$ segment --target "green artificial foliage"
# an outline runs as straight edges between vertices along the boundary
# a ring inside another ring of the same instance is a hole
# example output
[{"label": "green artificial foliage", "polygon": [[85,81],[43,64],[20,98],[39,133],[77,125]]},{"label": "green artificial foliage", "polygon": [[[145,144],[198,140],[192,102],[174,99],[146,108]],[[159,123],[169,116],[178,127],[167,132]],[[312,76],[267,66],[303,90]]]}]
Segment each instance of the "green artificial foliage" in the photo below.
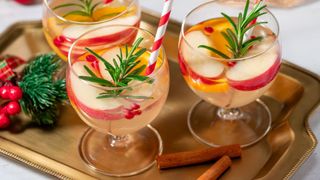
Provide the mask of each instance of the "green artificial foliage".
[{"label": "green artificial foliage", "polygon": [[58,117],[59,104],[63,101],[67,99],[65,79],[57,79],[55,75],[61,66],[61,61],[56,55],[52,54],[46,54],[35,57],[27,66],[23,72],[23,76],[21,80],[18,84],[23,92],[23,96],[20,102],[22,108],[24,112],[31,117],[34,122],[41,126],[52,126],[56,123],[57,115]]}]

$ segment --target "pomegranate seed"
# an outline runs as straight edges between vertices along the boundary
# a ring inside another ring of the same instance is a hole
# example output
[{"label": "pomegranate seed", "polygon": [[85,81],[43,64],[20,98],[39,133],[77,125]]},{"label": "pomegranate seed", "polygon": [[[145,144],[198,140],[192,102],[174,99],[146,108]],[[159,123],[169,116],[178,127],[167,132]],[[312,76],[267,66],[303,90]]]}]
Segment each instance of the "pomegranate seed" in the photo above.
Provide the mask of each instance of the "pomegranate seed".
[{"label": "pomegranate seed", "polygon": [[56,37],[53,41],[54,45],[58,47],[60,47],[62,44],[62,42],[57,38]]},{"label": "pomegranate seed", "polygon": [[138,110],[133,112],[135,113],[133,114],[137,115],[141,115],[142,113],[142,111],[140,110]]},{"label": "pomegranate seed", "polygon": [[113,0],[105,0],[104,3],[107,4],[113,2]]},{"label": "pomegranate seed", "polygon": [[128,111],[125,116],[125,118],[129,120],[129,119],[133,119],[135,115],[135,114],[129,111]]},{"label": "pomegranate seed", "polygon": [[54,39],[53,43],[57,46],[58,46],[58,47],[63,45],[64,42],[72,42],[72,41],[64,36],[58,36]]},{"label": "pomegranate seed", "polygon": [[[251,34],[250,39],[253,39],[257,37],[253,35],[252,35]],[[252,46],[250,46],[249,49],[250,50],[254,47]]]},{"label": "pomegranate seed", "polygon": [[86,58],[86,60],[89,62],[93,62],[97,61],[97,58],[93,55],[89,54],[91,55],[87,55]]},{"label": "pomegranate seed", "polygon": [[140,108],[140,105],[136,103],[134,103],[131,108],[132,110],[136,110]]},{"label": "pomegranate seed", "polygon": [[230,67],[232,67],[236,65],[236,62],[234,61],[230,62],[229,62],[226,64]]},{"label": "pomegranate seed", "polygon": [[93,62],[92,61],[91,65],[93,68],[99,70],[99,65],[97,61]]},{"label": "pomegranate seed", "polygon": [[206,26],[204,29],[206,33],[210,34],[214,32],[214,29],[211,27],[210,26]]},{"label": "pomegranate seed", "polygon": [[256,17],[255,19],[254,19],[249,23],[247,27],[248,27],[256,23],[257,19]]},{"label": "pomegranate seed", "polygon": [[59,46],[57,47],[61,46],[62,46],[62,45],[66,40],[67,39],[63,36],[57,36],[53,41],[54,45]]},{"label": "pomegranate seed", "polygon": [[14,0],[17,2],[23,5],[30,5],[35,3],[37,1],[33,0]]},{"label": "pomegranate seed", "polygon": [[67,42],[65,41],[71,42],[71,40],[70,40],[64,36],[58,36],[58,39],[62,42]]}]

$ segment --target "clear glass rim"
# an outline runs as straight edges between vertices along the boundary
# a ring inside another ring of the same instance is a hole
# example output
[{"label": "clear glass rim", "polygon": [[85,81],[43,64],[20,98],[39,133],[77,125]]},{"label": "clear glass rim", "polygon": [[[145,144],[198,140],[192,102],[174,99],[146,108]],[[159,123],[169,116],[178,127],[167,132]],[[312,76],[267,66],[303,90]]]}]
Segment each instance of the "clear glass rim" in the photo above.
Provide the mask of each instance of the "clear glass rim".
[{"label": "clear glass rim", "polygon": [[[205,56],[210,59],[221,61],[240,61],[249,59],[257,57],[265,53],[277,44],[280,32],[279,23],[274,15],[270,10],[266,8],[265,11],[266,12],[271,16],[274,21],[276,25],[276,30],[274,33],[276,38],[275,39],[271,45],[263,51],[256,53],[256,54],[240,58],[235,58],[227,59],[209,56],[206,54],[198,50],[192,46],[191,45],[186,39],[185,35],[186,35],[184,30],[185,28],[186,22],[189,16],[193,14],[196,10],[209,4],[216,3],[218,3],[218,0],[211,0],[213,1],[206,2],[201,4],[193,9],[184,17],[181,28],[181,33],[183,40],[187,45],[187,46],[203,56]],[[250,2],[251,5],[254,3]]]},{"label": "clear glass rim", "polygon": [[101,21],[91,22],[82,22],[74,21],[66,19],[63,17],[57,14],[50,6],[48,2],[48,0],[43,0],[44,3],[46,7],[50,12],[52,14],[57,18],[62,21],[66,22],[67,23],[73,24],[86,25],[90,25],[103,23],[111,21],[119,17],[120,17],[126,13],[127,13],[130,8],[131,7],[139,0],[132,0],[130,4],[127,6],[125,10],[116,16],[112,17],[112,18]]},{"label": "clear glass rim", "polygon": [[[77,42],[83,38],[85,36],[91,33],[100,29],[106,28],[119,27],[126,27],[140,31],[142,31],[154,38],[155,38],[154,34],[149,31],[145,29],[139,28],[134,26],[126,25],[106,25],[89,31],[83,34],[79,37],[77,39],[71,46],[68,53],[68,67],[71,72],[72,73],[76,76],[78,77],[78,74],[74,71],[72,67],[72,62],[71,60],[72,56],[72,52],[75,45],[76,47]],[[124,87],[107,87],[91,84],[86,81],[82,80],[85,83],[91,86],[102,89],[103,90],[123,90],[132,88],[137,87],[146,83],[148,83],[148,80],[140,81],[137,83],[136,84]],[[164,61],[166,61],[166,56],[164,48],[162,44],[160,50],[158,57],[163,57],[161,62],[157,69],[157,67],[156,66],[153,72],[149,75],[148,76],[149,78],[153,78],[157,76],[164,65]]]}]

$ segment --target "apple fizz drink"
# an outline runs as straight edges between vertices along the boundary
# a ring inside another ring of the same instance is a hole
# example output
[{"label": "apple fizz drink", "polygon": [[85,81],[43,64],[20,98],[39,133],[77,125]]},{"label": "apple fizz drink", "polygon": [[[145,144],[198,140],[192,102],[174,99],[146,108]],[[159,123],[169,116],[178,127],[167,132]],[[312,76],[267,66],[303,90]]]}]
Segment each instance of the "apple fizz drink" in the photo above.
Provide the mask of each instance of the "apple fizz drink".
[{"label": "apple fizz drink", "polygon": [[232,57],[231,53],[228,48],[228,43],[222,32],[226,32],[233,28],[226,18],[221,17],[208,20],[190,27],[183,33],[183,37],[180,37],[179,52],[179,61],[180,69],[186,82],[193,91],[204,100],[220,107],[227,108],[234,108],[246,105],[258,98],[270,87],[280,67],[281,61],[281,52],[279,43],[274,33],[268,28],[261,25],[256,25],[252,30],[248,31],[245,37],[248,40],[258,37],[262,37],[260,41],[249,47],[249,49],[243,57],[236,59],[225,59],[207,48],[199,48],[201,46],[213,47],[224,55]]},{"label": "apple fizz drink", "polygon": [[141,43],[140,37],[132,46],[122,45],[109,47],[109,48],[94,50],[86,48],[87,53],[80,56],[75,56],[69,63],[69,68],[67,72],[67,92],[72,105],[83,121],[95,129],[103,133],[109,133],[115,135],[125,135],[136,131],[146,126],[157,116],[166,100],[169,88],[169,77],[167,60],[160,58],[157,61],[156,69],[151,76],[145,76],[145,71],[150,54],[148,50],[142,48],[138,48],[137,43]]},{"label": "apple fizz drink", "polygon": [[[44,0],[44,7],[43,26],[44,33],[49,45],[63,60],[67,60],[68,52],[73,42],[81,35],[89,31],[103,26],[117,24],[123,24],[138,27],[140,22],[140,13],[141,13],[138,0],[85,0],[81,1],[77,0]],[[103,33],[101,34],[95,34],[82,40],[84,45],[89,46],[95,46],[104,45],[105,42],[111,43],[117,40],[119,36],[131,36],[134,38],[135,34],[128,33],[128,29],[119,29],[111,34],[113,35]],[[80,49],[79,54],[83,53]]]}]

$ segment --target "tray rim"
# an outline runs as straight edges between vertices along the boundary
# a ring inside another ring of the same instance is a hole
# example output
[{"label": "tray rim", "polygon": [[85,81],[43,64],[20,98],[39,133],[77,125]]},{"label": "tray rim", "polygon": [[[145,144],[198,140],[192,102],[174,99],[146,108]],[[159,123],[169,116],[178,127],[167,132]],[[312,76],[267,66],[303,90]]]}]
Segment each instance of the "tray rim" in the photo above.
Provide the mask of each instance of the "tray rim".
[{"label": "tray rim", "polygon": [[[312,154],[316,148],[319,142],[318,142],[317,138],[311,128],[309,123],[310,117],[314,114],[316,109],[320,107],[320,100],[318,100],[315,104],[309,111],[308,115],[307,116],[304,120],[304,126],[306,130],[306,132],[311,139],[313,144],[312,145],[304,154],[299,160],[287,174],[284,178],[286,180],[293,176],[297,171],[303,164]],[[285,59],[282,63],[288,66],[301,72],[303,72],[308,75],[319,81],[320,81],[320,75],[317,74],[309,70],[290,62],[286,60]]]},{"label": "tray rim", "polygon": [[[62,179],[70,179],[70,178],[58,172],[51,169],[45,167],[37,163],[31,162],[31,161],[16,154],[8,151],[0,147],[0,151],[1,155],[4,155],[9,158],[25,164],[28,165],[28,166],[40,171],[40,173],[45,173],[52,176]],[[19,145],[11,141],[5,140],[7,143],[11,143],[14,145],[20,146]],[[30,151],[30,150],[26,148],[26,150]]]},{"label": "tray rim", "polygon": [[[307,134],[310,138],[312,142],[312,146],[304,153],[287,174],[283,179],[288,179],[293,176],[296,172],[302,165],[311,155],[315,149],[318,143],[317,139],[309,124],[310,116],[314,114],[316,109],[320,106],[320,98],[308,112],[303,124]],[[71,179],[71,178],[55,170],[46,167],[38,163],[32,162],[26,158],[21,157],[21,156],[3,149],[3,145],[0,144],[0,155],[5,155],[5,156],[23,163],[39,171],[58,178],[65,179]],[[8,27],[1,33],[0,33],[0,43],[6,42],[11,35],[5,36],[1,36],[1,35],[6,34],[10,34],[15,33],[11,30],[22,28],[20,27],[28,26],[35,27],[41,25],[41,20],[34,20],[30,21],[19,21],[14,23]],[[288,67],[304,73],[305,74],[312,77],[320,82],[320,75],[317,74],[309,70],[290,62],[286,60],[282,60],[282,65],[288,66]],[[158,13],[149,10],[143,9],[142,16],[143,18],[154,19],[158,19]],[[174,31],[180,31],[180,27],[181,23],[175,20],[170,20],[170,25],[169,23],[168,29]],[[22,147],[18,144],[5,138],[0,136],[0,140],[4,140],[7,145],[19,146]],[[50,158],[27,148],[22,146],[26,150],[32,152],[39,154],[44,157],[50,159]],[[79,171],[79,173],[84,174],[83,172]],[[93,176],[88,175],[89,177]]]}]

